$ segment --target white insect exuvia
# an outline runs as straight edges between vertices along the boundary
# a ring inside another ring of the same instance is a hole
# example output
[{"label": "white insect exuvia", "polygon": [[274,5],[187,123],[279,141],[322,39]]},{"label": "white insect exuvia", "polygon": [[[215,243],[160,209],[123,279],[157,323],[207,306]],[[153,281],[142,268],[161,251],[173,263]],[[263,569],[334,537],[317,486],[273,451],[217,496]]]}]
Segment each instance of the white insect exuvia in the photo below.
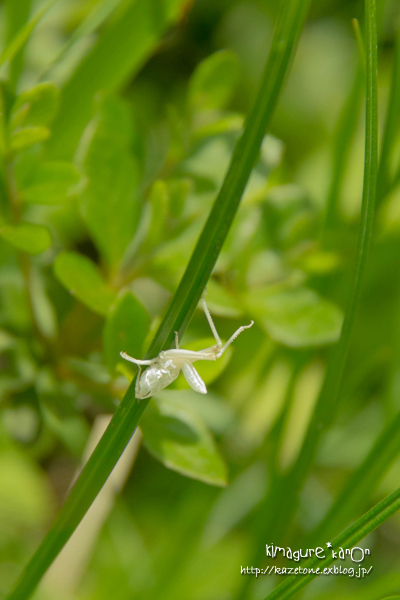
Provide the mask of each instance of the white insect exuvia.
[{"label": "white insect exuvia", "polygon": [[[203,297],[201,303],[215,340],[216,344],[203,350],[193,351],[179,348],[178,332],[175,332],[175,349],[163,350],[155,359],[145,360],[135,359],[124,352],[120,353],[121,357],[137,365],[140,370],[136,381],[135,394],[137,399],[149,398],[166,387],[176,379],[181,371],[191,388],[195,391],[204,394],[208,392],[205,384],[193,365],[195,361],[201,360],[214,361],[221,357],[230,344],[237,338],[239,334],[253,325],[253,321],[248,325],[239,327],[227,342],[223,345]],[[141,366],[149,367],[142,373]]]}]

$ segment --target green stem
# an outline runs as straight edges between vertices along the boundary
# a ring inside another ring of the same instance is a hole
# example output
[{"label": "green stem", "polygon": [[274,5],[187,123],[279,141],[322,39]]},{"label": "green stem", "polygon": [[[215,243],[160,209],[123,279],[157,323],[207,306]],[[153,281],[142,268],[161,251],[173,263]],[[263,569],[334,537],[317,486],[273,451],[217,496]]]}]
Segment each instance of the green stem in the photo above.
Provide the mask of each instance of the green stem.
[{"label": "green stem", "polygon": [[360,299],[364,273],[371,242],[373,230],[377,175],[378,136],[377,109],[377,47],[376,24],[376,9],[375,0],[366,0],[366,58],[367,62],[366,77],[366,117],[364,178],[360,226],[354,274],[340,340],[334,350],[332,358],[329,363],[327,373],[313,417],[310,423],[300,455],[293,469],[292,476],[300,482],[304,481],[317,449],[322,432],[330,424],[339,395],[342,378],[351,340],[351,336]]},{"label": "green stem", "polygon": [[377,188],[377,203],[381,202],[391,187],[390,162],[395,142],[398,129],[400,100],[400,30],[399,30],[396,41],[393,65],[391,85],[382,142],[379,165]]},{"label": "green stem", "polygon": [[341,113],[338,124],[334,142],[334,148],[332,160],[333,164],[331,179],[329,188],[326,208],[324,225],[322,233],[323,243],[329,246],[329,236],[334,234],[339,221],[339,199],[349,155],[357,124],[357,119],[359,112],[362,85],[364,81],[364,72],[361,65],[357,65],[356,72],[351,90]]},{"label": "green stem", "polygon": [[[282,476],[269,493],[259,511],[267,521],[266,526],[260,533],[258,548],[253,558],[253,564],[259,563],[262,559],[261,551],[266,539],[275,540],[282,537],[296,508],[298,495],[305,481],[316,454],[322,434],[333,419],[350,344],[353,328],[361,294],[362,282],[373,230],[376,191],[378,144],[377,139],[377,59],[376,8],[375,0],[366,0],[366,119],[364,176],[360,227],[354,273],[340,339],[333,351],[329,362],[326,376],[298,458],[291,470]],[[250,579],[246,579],[244,585],[249,585]]]},{"label": "green stem", "polygon": [[[214,266],[240,202],[245,186],[259,154],[261,143],[268,127],[304,21],[310,0],[287,0],[283,4],[259,93],[254,106],[247,120],[244,132],[236,146],[228,172],[181,282],[146,356],[153,357],[172,342],[175,330],[182,334],[194,311]],[[53,525],[24,571],[14,590],[9,596],[9,600],[22,600],[29,597],[45,572],[75,530],[104,484],[130,439],[149,400],[138,401],[135,397],[133,381],[99,443],[75,484]]]}]

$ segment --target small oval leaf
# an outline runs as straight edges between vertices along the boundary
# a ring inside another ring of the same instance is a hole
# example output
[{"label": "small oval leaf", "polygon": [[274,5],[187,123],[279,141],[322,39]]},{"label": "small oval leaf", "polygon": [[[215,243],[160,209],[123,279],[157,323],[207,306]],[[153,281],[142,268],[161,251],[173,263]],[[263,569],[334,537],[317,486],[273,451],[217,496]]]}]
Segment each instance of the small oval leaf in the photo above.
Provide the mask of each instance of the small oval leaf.
[{"label": "small oval leaf", "polygon": [[255,319],[261,323],[273,339],[290,347],[304,347],[324,345],[337,341],[340,335],[343,317],[341,311],[332,303],[319,297],[313,290],[304,287],[272,293],[268,289],[253,291],[248,303]]},{"label": "small oval leaf", "polygon": [[174,395],[174,401],[162,393],[153,399],[142,416],[140,424],[143,432],[145,446],[152,455],[159,460],[167,467],[189,477],[217,486],[225,486],[227,481],[227,473],[226,466],[218,451],[212,436],[202,420],[196,412],[190,409]]},{"label": "small oval leaf", "polygon": [[225,107],[231,97],[238,80],[238,61],[235,54],[228,50],[224,50],[215,53],[208,57],[200,63],[194,72],[191,78],[189,90],[189,98],[192,105],[198,109],[219,109]]},{"label": "small oval leaf", "polygon": [[65,162],[49,162],[40,165],[33,175],[28,184],[21,192],[21,198],[27,202],[50,205],[59,203],[65,200],[72,195],[74,189],[80,180],[80,173],[73,164]]},{"label": "small oval leaf", "polygon": [[55,115],[58,107],[59,91],[52,83],[46,82],[39,84],[31,89],[26,91],[19,95],[12,109],[11,116],[11,128],[21,127],[21,125],[40,126],[46,126],[51,122]]},{"label": "small oval leaf", "polygon": [[17,129],[11,134],[10,139],[10,147],[13,152],[18,152],[27,148],[39,142],[41,142],[49,138],[50,134],[50,130],[48,128],[39,126],[28,126],[26,127]]},{"label": "small oval leaf", "polygon": [[0,227],[0,236],[14,247],[30,254],[35,255],[43,252],[52,245],[52,239],[49,230],[44,226],[37,224],[24,222],[14,226],[8,225],[4,225]]},{"label": "small oval leaf", "polygon": [[95,312],[102,315],[106,315],[115,298],[115,294],[113,290],[109,288],[102,278],[96,266],[91,260],[86,257],[74,252],[65,252],[58,255],[54,264],[54,271],[56,276],[62,284],[74,296]]}]

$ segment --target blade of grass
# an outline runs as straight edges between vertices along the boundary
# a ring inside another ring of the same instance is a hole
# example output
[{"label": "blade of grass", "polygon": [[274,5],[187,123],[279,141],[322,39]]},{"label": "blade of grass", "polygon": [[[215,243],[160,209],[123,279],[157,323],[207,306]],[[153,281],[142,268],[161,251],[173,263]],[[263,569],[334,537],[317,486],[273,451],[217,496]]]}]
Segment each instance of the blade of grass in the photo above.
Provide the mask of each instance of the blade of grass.
[{"label": "blade of grass", "polygon": [[350,344],[352,332],[361,294],[363,277],[372,237],[374,220],[374,210],[376,194],[378,144],[377,103],[377,47],[376,24],[376,7],[375,0],[366,0],[365,4],[366,16],[365,34],[366,40],[366,110],[364,178],[362,199],[361,218],[354,274],[340,339],[334,350],[328,366],[327,374],[301,451],[292,473],[293,479],[299,482],[296,487],[304,480],[315,455],[322,432],[332,419],[339,394],[342,378]]},{"label": "blade of grass", "polygon": [[311,536],[312,540],[329,539],[331,535],[345,525],[353,516],[359,508],[365,505],[366,498],[376,487],[390,465],[400,452],[400,412],[388,425],[379,436],[371,450],[367,455],[365,459],[349,480],[340,493],[320,524]]},{"label": "blade of grass", "polygon": [[384,130],[382,140],[380,157],[378,174],[377,193],[377,203],[380,203],[391,186],[390,167],[390,161],[398,129],[400,109],[400,28],[396,40],[389,97]]},{"label": "blade of grass", "polygon": [[[337,551],[341,548],[345,549],[349,549],[365,537],[393,515],[400,507],[400,487],[394,492],[385,498],[366,513],[353,524],[332,541],[332,549],[329,549],[329,555],[324,559],[319,559],[315,557],[302,564],[303,574],[305,569],[314,569],[314,572],[319,566],[320,572],[334,562],[332,555],[332,550]],[[291,597],[302,588],[310,583],[319,574],[315,573],[311,573],[297,577],[289,577],[263,600],[286,600]]]},{"label": "blade of grass", "polygon": [[51,0],[37,11],[33,17],[20,29],[10,42],[4,49],[0,55],[0,66],[4,64],[7,60],[12,60],[20,50],[21,50],[28,40],[33,30],[49,9],[57,0]]},{"label": "blade of grass", "polygon": [[334,232],[339,220],[338,207],[339,199],[352,142],[355,134],[359,111],[364,74],[362,66],[358,65],[351,90],[339,118],[334,142],[332,162],[333,164],[330,184],[328,194],[322,238],[324,244],[329,243],[328,236]]},{"label": "blade of grass", "polygon": [[[182,333],[195,309],[216,261],[237,209],[252,168],[257,159],[263,137],[269,124],[307,12],[309,0],[288,0],[282,7],[263,78],[255,104],[248,118],[244,132],[237,144],[224,182],[180,284],[146,356],[153,357],[172,342],[175,329]],[[132,382],[99,443],[74,486],[53,525],[22,574],[20,580],[9,596],[9,600],[22,600],[29,597],[47,569],[74,531],[104,484],[132,435],[149,400],[136,401],[134,390],[135,382]]]},{"label": "blade of grass", "polygon": [[[262,559],[265,539],[276,540],[282,538],[297,505],[297,497],[305,481],[316,454],[322,434],[333,418],[340,390],[341,383],[360,297],[362,282],[373,230],[377,172],[377,57],[376,12],[375,0],[366,0],[365,6],[366,14],[366,117],[364,177],[360,226],[354,273],[340,339],[331,355],[325,379],[301,449],[292,469],[277,481],[260,507],[256,517],[258,523],[264,521],[265,527],[258,527],[259,537],[258,548],[251,563],[258,564]],[[243,586],[249,586],[252,578],[244,578]]]},{"label": "blade of grass", "polygon": [[[363,509],[369,496],[376,488],[390,466],[400,453],[400,411],[394,414],[390,411],[389,420],[363,461],[349,478],[330,509],[308,538],[309,547],[313,547],[313,542],[318,543],[318,540],[327,539],[337,531],[348,524],[352,518],[356,517],[356,512]],[[398,394],[398,379],[400,359],[400,310],[397,309],[393,324],[393,337],[390,375],[386,384],[386,392],[383,401],[385,405],[391,407],[395,405]],[[350,398],[349,393],[355,390],[354,384],[361,383],[360,375],[365,382],[367,372],[377,368],[368,360],[363,366],[364,374],[355,375],[353,384],[347,392],[345,397]]]}]

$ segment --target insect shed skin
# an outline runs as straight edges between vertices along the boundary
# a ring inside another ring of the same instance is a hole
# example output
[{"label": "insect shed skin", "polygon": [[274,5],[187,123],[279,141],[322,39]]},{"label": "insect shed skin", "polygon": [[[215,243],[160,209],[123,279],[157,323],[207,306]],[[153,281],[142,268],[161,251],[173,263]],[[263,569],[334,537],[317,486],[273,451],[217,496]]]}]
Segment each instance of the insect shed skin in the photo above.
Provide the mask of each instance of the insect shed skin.
[{"label": "insect shed skin", "polygon": [[[201,303],[212,332],[216,341],[215,345],[200,351],[193,351],[179,348],[178,332],[175,332],[175,349],[161,351],[156,358],[148,360],[135,359],[124,352],[119,353],[122,358],[137,365],[139,369],[135,387],[135,395],[138,400],[149,398],[171,384],[178,376],[181,370],[190,388],[199,393],[206,394],[208,389],[192,363],[198,360],[214,361],[221,357],[230,344],[246,329],[252,327],[253,321],[248,325],[239,327],[224,345],[223,345],[203,296]],[[141,367],[147,367],[143,373]]]}]

